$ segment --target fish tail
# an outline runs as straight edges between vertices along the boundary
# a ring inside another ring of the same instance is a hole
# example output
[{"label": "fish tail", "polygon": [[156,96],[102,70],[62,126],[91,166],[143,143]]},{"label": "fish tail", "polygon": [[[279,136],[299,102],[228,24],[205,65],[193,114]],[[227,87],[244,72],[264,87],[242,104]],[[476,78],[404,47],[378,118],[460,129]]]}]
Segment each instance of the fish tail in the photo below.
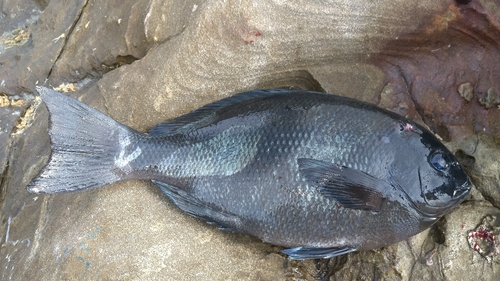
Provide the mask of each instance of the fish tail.
[{"label": "fish tail", "polygon": [[132,139],[133,135],[139,133],[132,129],[121,124],[95,109],[65,95],[44,87],[36,87],[50,114],[49,131],[51,142],[52,153],[48,163],[27,187],[28,191],[34,193],[53,193],[83,190],[94,188],[122,180],[123,174],[116,162],[119,157],[123,142]]}]

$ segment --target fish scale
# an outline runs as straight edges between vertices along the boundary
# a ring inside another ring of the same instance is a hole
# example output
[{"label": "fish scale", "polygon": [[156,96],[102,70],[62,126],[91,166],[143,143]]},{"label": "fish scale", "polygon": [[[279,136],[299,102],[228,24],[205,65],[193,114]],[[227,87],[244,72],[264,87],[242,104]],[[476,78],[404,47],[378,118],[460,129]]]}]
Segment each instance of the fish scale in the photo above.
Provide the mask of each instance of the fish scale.
[{"label": "fish scale", "polygon": [[[288,248],[282,251],[292,259],[327,258],[359,250],[369,250],[401,241],[427,228],[466,197],[472,184],[453,155],[431,132],[419,125],[398,115],[370,104],[339,96],[307,91],[283,90],[251,91],[218,101],[155,127],[147,134],[142,134],[115,121],[94,109],[75,100],[45,88],[38,88],[50,112],[49,134],[52,140],[52,156],[49,162],[29,185],[28,190],[35,193],[51,193],[90,189],[118,181],[132,179],[151,180],[183,211],[223,230],[250,234],[270,243]],[[87,167],[96,175],[85,175]],[[76,164],[78,169],[67,169]]]}]

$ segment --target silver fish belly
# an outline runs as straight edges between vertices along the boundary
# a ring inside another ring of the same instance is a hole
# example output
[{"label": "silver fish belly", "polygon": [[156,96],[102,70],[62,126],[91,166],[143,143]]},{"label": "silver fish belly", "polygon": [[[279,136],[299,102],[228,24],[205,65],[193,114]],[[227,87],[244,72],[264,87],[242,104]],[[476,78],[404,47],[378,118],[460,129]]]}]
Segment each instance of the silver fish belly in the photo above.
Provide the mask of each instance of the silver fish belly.
[{"label": "silver fish belly", "polygon": [[50,113],[49,133],[52,141],[52,154],[49,162],[28,186],[28,191],[36,193],[55,193],[89,189],[124,180],[135,179],[151,180],[183,211],[225,230],[253,235],[266,242],[285,247],[284,253],[292,259],[327,258],[355,251],[374,249],[403,240],[424,230],[465,198],[472,186],[469,179],[451,152],[427,129],[398,115],[370,104],[339,96],[308,91],[282,90],[251,91],[221,100],[153,128],[145,135],[113,120],[102,113],[78,101],[41,86],[38,90]]}]

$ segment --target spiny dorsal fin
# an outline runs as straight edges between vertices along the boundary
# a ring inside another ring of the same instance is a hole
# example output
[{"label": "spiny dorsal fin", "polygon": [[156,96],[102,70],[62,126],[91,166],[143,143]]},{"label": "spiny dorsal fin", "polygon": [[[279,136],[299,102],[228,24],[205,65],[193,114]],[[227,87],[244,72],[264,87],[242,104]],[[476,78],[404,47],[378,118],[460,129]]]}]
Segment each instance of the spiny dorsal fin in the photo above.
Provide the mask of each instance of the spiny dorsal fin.
[{"label": "spiny dorsal fin", "polygon": [[257,101],[263,98],[293,93],[302,92],[299,90],[271,89],[269,90],[258,90],[245,92],[211,103],[184,115],[167,122],[159,124],[151,129],[148,133],[151,134],[167,134],[184,133],[204,126],[212,123],[216,120],[218,115],[229,107],[237,104],[241,104],[253,100]]}]

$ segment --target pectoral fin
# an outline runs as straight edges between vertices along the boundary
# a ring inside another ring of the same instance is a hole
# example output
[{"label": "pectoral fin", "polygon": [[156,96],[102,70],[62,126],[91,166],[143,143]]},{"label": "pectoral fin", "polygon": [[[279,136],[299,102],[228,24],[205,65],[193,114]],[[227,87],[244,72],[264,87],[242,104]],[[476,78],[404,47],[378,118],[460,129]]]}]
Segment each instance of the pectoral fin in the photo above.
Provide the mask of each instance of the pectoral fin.
[{"label": "pectoral fin", "polygon": [[282,254],[283,253],[289,256],[287,257],[292,260],[316,259],[326,259],[356,251],[356,249],[348,247],[340,247],[322,248],[318,248],[305,246],[303,247],[299,247],[282,250]]},{"label": "pectoral fin", "polygon": [[319,187],[321,194],[327,197],[335,199],[342,205],[347,208],[366,210],[379,212],[385,198],[383,190],[389,185],[384,181],[374,177],[362,171],[339,165],[329,163],[319,160],[304,158],[298,159],[299,170],[306,179]]}]

